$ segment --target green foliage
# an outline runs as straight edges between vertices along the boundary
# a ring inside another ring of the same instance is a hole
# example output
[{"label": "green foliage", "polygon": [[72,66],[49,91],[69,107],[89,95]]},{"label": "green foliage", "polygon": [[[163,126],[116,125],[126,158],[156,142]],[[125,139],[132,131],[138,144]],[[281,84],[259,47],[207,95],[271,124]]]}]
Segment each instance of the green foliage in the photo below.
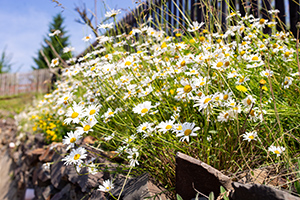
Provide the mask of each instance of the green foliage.
[{"label": "green foliage", "polygon": [[48,68],[48,65],[40,51],[42,51],[49,62],[51,64],[51,60],[56,58],[56,56],[48,44],[45,43],[45,40],[48,40],[52,45],[56,51],[62,58],[62,59],[67,60],[70,56],[70,55],[66,53],[64,55],[63,50],[63,48],[68,46],[69,44],[69,36],[66,35],[67,33],[63,24],[64,23],[64,19],[60,13],[53,17],[53,21],[49,26],[49,33],[53,33],[55,30],[59,30],[62,32],[59,34],[51,37],[47,34],[46,38],[45,36],[44,38],[42,46],[40,50],[39,49],[37,54],[38,54],[36,58],[33,58],[36,65],[37,66],[32,66],[33,69],[39,69]]},{"label": "green foliage", "polygon": [[0,61],[0,74],[2,73],[6,73],[10,71],[11,69],[12,64],[11,63],[11,56],[9,55],[7,55],[6,50],[6,48],[4,48],[1,54]]}]

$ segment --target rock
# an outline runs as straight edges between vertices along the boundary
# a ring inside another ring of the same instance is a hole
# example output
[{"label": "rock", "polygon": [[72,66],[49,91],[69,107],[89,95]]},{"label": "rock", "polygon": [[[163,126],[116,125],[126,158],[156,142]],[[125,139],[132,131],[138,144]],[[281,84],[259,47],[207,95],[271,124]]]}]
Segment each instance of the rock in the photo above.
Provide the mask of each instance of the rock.
[{"label": "rock", "polygon": [[[84,192],[88,191],[88,189],[94,188],[98,186],[99,185],[99,181],[103,176],[103,172],[97,172],[96,174],[92,175],[93,174],[83,175],[78,175],[77,182],[81,188],[81,191]],[[87,174],[88,172],[87,168],[83,168],[80,173],[83,174]]]},{"label": "rock", "polygon": [[[50,180],[51,176],[50,175],[49,170],[44,170],[41,165],[40,167],[36,169],[36,173],[37,179],[41,181],[41,182],[45,182]],[[39,184],[40,185],[41,185],[40,181]],[[33,179],[34,181],[34,178]]]},{"label": "rock", "polygon": [[[136,178],[130,178],[126,183],[123,191],[121,195],[121,199],[126,200],[133,200],[146,199],[148,198],[153,199],[159,199],[164,200],[168,199],[166,197],[159,188],[152,183],[149,179],[150,178],[149,174],[146,173]],[[121,191],[126,177],[124,176],[120,176],[116,179],[115,186],[115,187],[112,193],[115,197],[118,197]]]},{"label": "rock", "polygon": [[71,185],[69,184],[67,184],[62,190],[54,195],[51,199],[52,200],[68,199],[70,199],[69,196],[70,195],[65,195],[67,192],[68,194],[71,188]]},{"label": "rock", "polygon": [[237,182],[233,182],[232,185],[235,191],[231,193],[231,199],[234,200],[262,200],[300,200],[300,198],[294,196],[286,192],[272,188],[268,186],[255,184],[242,184]]},{"label": "rock", "polygon": [[[59,187],[61,180],[65,173],[66,167],[62,161],[59,161],[59,162],[52,164],[50,175],[51,175],[51,182],[55,188],[59,188]],[[61,160],[61,158],[60,156],[59,159],[56,160]]]},{"label": "rock", "polygon": [[[50,185],[48,186],[43,190],[42,195],[44,199],[46,199],[50,197],[52,193],[53,195],[55,188],[54,189],[53,185]],[[36,196],[38,197],[37,194]]]},{"label": "rock", "polygon": [[91,136],[88,136],[84,138],[82,142],[82,144],[95,144],[93,143],[97,140],[95,138]]},{"label": "rock", "polygon": [[44,162],[48,162],[52,161],[54,154],[55,156],[55,151],[51,150],[50,151],[50,146],[39,156],[39,160]]},{"label": "rock", "polygon": [[222,174],[221,172],[214,168],[201,161],[191,157],[182,153],[177,153],[176,158],[176,193],[178,194],[185,200],[191,199],[195,197],[197,193],[195,189],[208,196],[210,192],[214,192],[217,197],[220,192],[220,186],[222,186],[227,190],[232,189],[231,182],[230,178]]}]

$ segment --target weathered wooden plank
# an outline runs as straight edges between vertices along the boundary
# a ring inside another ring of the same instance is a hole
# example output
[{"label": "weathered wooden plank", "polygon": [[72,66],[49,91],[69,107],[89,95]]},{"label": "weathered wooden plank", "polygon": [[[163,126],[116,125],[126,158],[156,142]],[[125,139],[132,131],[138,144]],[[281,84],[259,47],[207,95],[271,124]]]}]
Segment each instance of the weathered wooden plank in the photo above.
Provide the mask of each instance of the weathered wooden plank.
[{"label": "weathered wooden plank", "polygon": [[50,81],[52,74],[51,74],[49,69],[40,69],[42,70],[37,70],[27,73],[16,73],[8,74],[10,73],[0,74],[0,96],[9,95],[15,95],[26,92],[47,92],[49,88]]}]

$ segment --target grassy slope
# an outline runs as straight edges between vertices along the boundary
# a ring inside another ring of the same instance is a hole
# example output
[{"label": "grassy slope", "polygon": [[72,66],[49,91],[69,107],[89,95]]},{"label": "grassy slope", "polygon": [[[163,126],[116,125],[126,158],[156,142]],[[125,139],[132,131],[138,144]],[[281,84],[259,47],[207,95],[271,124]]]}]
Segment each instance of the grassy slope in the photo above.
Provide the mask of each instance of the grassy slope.
[{"label": "grassy slope", "polygon": [[12,96],[6,96],[0,97],[0,118],[7,117],[7,116],[11,117],[15,114],[18,114],[25,109],[27,105],[32,103],[32,101],[35,96],[34,94],[26,93],[24,94],[23,94]]}]

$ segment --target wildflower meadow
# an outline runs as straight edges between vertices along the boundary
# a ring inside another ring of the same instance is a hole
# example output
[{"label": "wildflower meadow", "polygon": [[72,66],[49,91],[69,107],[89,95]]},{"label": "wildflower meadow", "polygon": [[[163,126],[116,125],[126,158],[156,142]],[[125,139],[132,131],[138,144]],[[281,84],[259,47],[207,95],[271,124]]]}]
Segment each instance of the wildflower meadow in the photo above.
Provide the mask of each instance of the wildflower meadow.
[{"label": "wildflower meadow", "polygon": [[[147,171],[170,192],[174,192],[175,176],[175,152],[181,152],[203,161],[210,165],[231,175],[243,171],[270,165],[274,166],[280,176],[286,176],[291,189],[297,181],[299,169],[299,136],[300,106],[299,89],[300,68],[296,36],[284,31],[278,32],[276,28],[276,22],[261,18],[255,18],[251,15],[242,16],[237,12],[233,12],[226,18],[228,26],[225,31],[213,31],[209,23],[186,20],[186,31],[177,32],[173,35],[168,35],[163,26],[153,27],[151,18],[145,23],[140,23],[138,27],[132,28],[129,33],[121,32],[117,24],[100,24],[98,28],[113,34],[105,34],[97,38],[97,45],[92,47],[92,51],[79,58],[70,58],[67,62],[70,67],[64,68],[59,59],[52,60],[51,67],[61,68],[62,73],[55,84],[55,89],[36,102],[36,106],[27,109],[19,123],[37,133],[43,133],[47,143],[62,142],[68,151],[62,160],[65,165],[74,165],[79,175],[82,167],[88,167],[91,173],[104,169],[97,162],[87,160],[87,150],[78,144],[79,140],[87,136],[96,137],[96,142],[90,147],[112,153],[112,159],[121,158],[119,165],[127,175],[137,175]],[[113,187],[114,180],[106,180],[104,184],[99,184],[99,190],[109,192]],[[111,10],[106,13],[106,17],[116,18],[120,10]],[[91,43],[92,35],[86,35],[82,42]],[[272,34],[263,34],[266,27],[271,27]],[[54,30],[51,37],[59,37]],[[275,18],[276,10],[269,11]],[[115,26],[115,31],[107,31]],[[45,163],[49,168],[52,163]]]}]

